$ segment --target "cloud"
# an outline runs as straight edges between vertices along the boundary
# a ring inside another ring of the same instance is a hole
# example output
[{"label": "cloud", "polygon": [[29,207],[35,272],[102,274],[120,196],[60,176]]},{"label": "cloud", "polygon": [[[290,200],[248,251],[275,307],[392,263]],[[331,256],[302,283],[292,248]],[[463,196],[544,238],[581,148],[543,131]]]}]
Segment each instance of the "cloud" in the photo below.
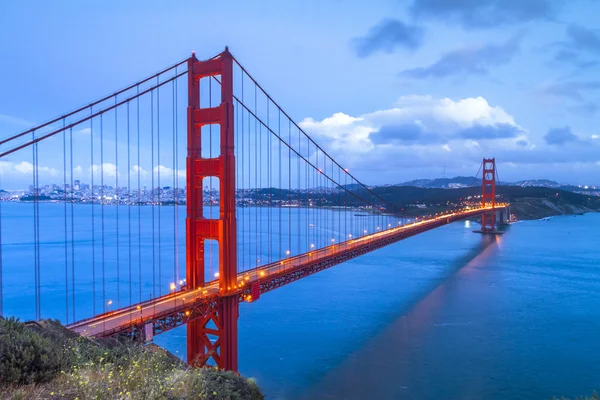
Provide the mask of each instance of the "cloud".
[{"label": "cloud", "polygon": [[[166,179],[166,182],[173,179],[173,175],[174,169],[163,165],[158,165],[154,166],[151,170],[143,168],[142,166],[137,165],[133,165],[130,171],[132,175],[137,176],[138,172],[139,172],[141,178],[146,178],[151,176],[155,176],[155,180],[159,175],[162,179]],[[178,170],[177,175],[178,179],[184,179],[186,176],[186,172],[183,168],[182,170]]]},{"label": "cloud", "polygon": [[506,123],[500,123],[493,125],[482,125],[476,124],[457,132],[457,136],[462,138],[479,140],[484,139],[496,139],[513,138],[518,136],[524,132],[517,126]]},{"label": "cloud", "polygon": [[421,46],[424,35],[424,29],[418,26],[407,24],[399,20],[388,19],[384,19],[370,29],[365,36],[359,37],[352,40],[352,44],[357,56],[362,58],[367,57],[377,52],[392,53],[398,48],[403,48],[409,50],[414,50]]},{"label": "cloud", "polygon": [[[162,165],[158,165],[153,168],[153,171],[156,176],[160,176],[162,178],[172,179],[174,174],[174,169]],[[177,177],[180,178],[185,178],[186,176],[186,171],[184,170],[178,170],[177,173]]]},{"label": "cloud", "polygon": [[433,137],[428,137],[425,133],[423,126],[417,121],[413,123],[403,123],[387,125],[384,125],[370,137],[371,141],[375,144],[396,143],[413,143],[418,141],[421,142],[430,142]]},{"label": "cloud", "polygon": [[566,44],[571,48],[588,51],[592,53],[600,54],[600,32],[592,30],[579,25],[572,24],[567,27],[567,34],[570,40],[570,42]]},{"label": "cloud", "polygon": [[555,16],[562,2],[557,0],[453,0],[414,0],[410,9],[411,13],[417,17],[431,18],[455,22],[467,29],[483,29],[528,22],[536,20],[549,20]]},{"label": "cloud", "polygon": [[548,145],[564,145],[565,143],[577,141],[578,137],[571,131],[570,127],[566,126],[561,128],[550,128],[544,137],[544,139]]},{"label": "cloud", "polygon": [[504,139],[525,135],[525,131],[515,123],[513,117],[497,106],[490,106],[485,98],[481,97],[453,100],[448,98],[438,99],[428,96],[406,96],[400,98],[393,108],[373,112],[355,117],[341,113],[337,113],[320,121],[307,118],[299,124],[302,128],[325,144],[326,148],[343,153],[362,154],[376,150],[378,146],[394,146],[401,145],[420,146],[431,144],[445,145],[453,141],[468,141],[472,143],[474,139],[482,141]]},{"label": "cloud", "polygon": [[596,90],[600,89],[600,81],[568,81],[566,82],[557,82],[547,85],[541,89],[541,93],[546,96],[570,99],[577,102],[584,102],[585,100],[582,94],[585,91]]},{"label": "cloud", "polygon": [[[0,175],[14,176],[18,176],[22,178],[23,176],[32,177],[34,170],[34,166],[31,162],[23,161],[17,163],[10,161],[0,161]],[[38,176],[49,178],[58,176],[60,171],[58,169],[46,166],[38,165],[37,170]]]},{"label": "cloud", "polygon": [[88,170],[94,175],[94,179],[109,178],[114,178],[117,176],[121,176],[120,172],[117,169],[116,165],[112,163],[102,163],[104,164],[92,165]]},{"label": "cloud", "polygon": [[414,178],[440,175],[443,166],[457,174],[475,174],[483,156],[494,157],[501,163],[510,163],[524,170],[512,169],[520,180],[529,172],[536,175],[535,165],[543,165],[549,176],[561,177],[565,167],[585,169],[587,175],[600,159],[600,140],[592,140],[588,132],[586,141],[571,132],[578,140],[573,141],[568,133],[561,136],[551,133],[549,141],[564,142],[563,146],[547,143],[542,134],[535,135],[520,126],[510,114],[500,106],[491,104],[483,97],[453,99],[428,96],[403,96],[392,107],[359,115],[337,113],[321,120],[307,118],[299,125],[321,145],[342,165],[357,174],[357,178],[367,183],[391,183]]},{"label": "cloud", "polygon": [[87,127],[88,128],[84,128],[77,131],[76,133],[87,135],[91,134],[91,128]]},{"label": "cloud", "polygon": [[401,76],[417,79],[436,78],[442,78],[450,76],[486,75],[491,68],[507,64],[510,62],[518,51],[520,46],[521,34],[513,37],[503,44],[489,44],[482,46],[463,47],[446,53],[436,62],[428,66],[405,70],[400,73]]}]

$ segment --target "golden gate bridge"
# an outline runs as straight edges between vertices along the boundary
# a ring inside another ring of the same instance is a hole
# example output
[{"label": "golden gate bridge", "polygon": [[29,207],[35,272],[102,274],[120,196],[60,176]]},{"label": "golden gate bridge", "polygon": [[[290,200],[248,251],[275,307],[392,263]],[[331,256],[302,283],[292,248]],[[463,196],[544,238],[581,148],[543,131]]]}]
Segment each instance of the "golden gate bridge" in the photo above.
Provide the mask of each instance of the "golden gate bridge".
[{"label": "golden gate bridge", "polygon": [[[3,311],[4,286],[1,278],[13,269],[28,269],[33,277],[35,319],[43,318],[43,299],[64,295],[64,324],[84,336],[101,337],[123,335],[142,341],[181,325],[187,325],[187,357],[189,364],[238,370],[238,319],[240,302],[255,302],[265,293],[406,238],[466,218],[481,217],[481,233],[497,233],[495,224],[509,221],[509,204],[496,202],[496,159],[482,159],[481,204],[412,219],[402,218],[399,207],[358,180],[304,132],[227,50],[202,62],[195,55],[134,84],[38,126],[0,140],[0,162],[18,166],[31,178],[31,206],[25,205],[33,223],[18,228],[31,234],[32,240],[17,254],[10,213],[0,205],[0,316]],[[63,200],[50,209],[43,206],[40,178],[60,181],[52,199]],[[83,197],[74,187],[78,177],[91,179],[89,193]],[[185,225],[179,226],[178,195],[185,188]],[[185,239],[185,254],[180,254],[180,235]],[[366,216],[358,221],[352,213],[358,210]],[[55,268],[51,279],[45,271],[50,264]],[[43,283],[48,279],[60,283],[60,288]],[[179,269],[180,259],[185,267],[185,278]],[[165,204],[174,205],[172,211],[165,210]],[[116,296],[116,310],[109,310]]]}]

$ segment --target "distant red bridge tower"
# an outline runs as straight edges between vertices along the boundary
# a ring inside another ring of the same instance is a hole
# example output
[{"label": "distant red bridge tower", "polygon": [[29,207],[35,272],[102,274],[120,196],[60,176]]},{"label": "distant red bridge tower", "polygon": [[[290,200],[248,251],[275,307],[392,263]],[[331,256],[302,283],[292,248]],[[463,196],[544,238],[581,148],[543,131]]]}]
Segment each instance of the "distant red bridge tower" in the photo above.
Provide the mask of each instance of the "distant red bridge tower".
[{"label": "distant red bridge tower", "polygon": [[[495,158],[488,159],[484,158],[482,168],[482,206],[485,207],[490,206],[494,208],[496,204],[496,171]],[[496,233],[496,210],[492,210],[483,213],[481,217],[481,233]]]}]

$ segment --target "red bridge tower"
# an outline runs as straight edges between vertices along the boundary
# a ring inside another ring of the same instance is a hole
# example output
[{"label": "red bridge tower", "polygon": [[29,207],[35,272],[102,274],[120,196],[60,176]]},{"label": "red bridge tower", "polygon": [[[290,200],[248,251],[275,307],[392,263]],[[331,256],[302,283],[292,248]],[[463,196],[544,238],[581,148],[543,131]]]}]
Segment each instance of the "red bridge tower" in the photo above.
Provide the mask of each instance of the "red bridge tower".
[{"label": "red bridge tower", "polygon": [[[237,283],[237,255],[236,232],[233,90],[233,59],[227,48],[217,57],[207,61],[198,61],[193,53],[188,62],[188,95],[187,126],[188,132],[187,177],[187,208],[186,231],[187,248],[186,261],[186,277],[188,290],[194,290],[204,285],[205,268],[204,249],[205,240],[216,240],[219,248],[219,283],[221,296],[204,312],[204,317],[192,321],[187,324],[187,354],[189,363],[197,365],[214,365],[223,369],[238,371],[238,330],[239,300],[237,295],[227,296],[227,292],[233,289]],[[206,219],[203,212],[203,181],[204,177],[218,177],[220,186],[220,214],[218,219]],[[213,108],[202,107],[200,99],[200,79],[206,77],[211,78],[220,74],[221,82],[221,104]],[[203,158],[201,148],[202,125],[220,125],[220,155],[213,158]]]},{"label": "red bridge tower", "polygon": [[[496,191],[496,173],[495,158],[488,159],[484,158],[482,168],[483,169],[482,176],[482,207],[495,207]],[[496,231],[495,227],[496,225],[496,210],[492,210],[483,213],[481,219],[481,233],[491,233]]]}]

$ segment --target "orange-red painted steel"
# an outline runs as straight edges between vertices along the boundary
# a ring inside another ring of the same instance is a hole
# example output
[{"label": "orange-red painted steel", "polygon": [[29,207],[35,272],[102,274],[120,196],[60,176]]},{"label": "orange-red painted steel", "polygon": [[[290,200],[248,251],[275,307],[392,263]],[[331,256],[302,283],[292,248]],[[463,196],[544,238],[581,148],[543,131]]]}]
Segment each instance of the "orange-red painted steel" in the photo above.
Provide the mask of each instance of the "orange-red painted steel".
[{"label": "orange-red painted steel", "polygon": [[[194,290],[204,286],[204,249],[205,241],[211,239],[217,241],[219,250],[219,283],[221,295],[216,305],[210,308],[209,313],[200,318],[188,322],[187,327],[188,362],[192,364],[207,365],[214,365],[220,368],[237,371],[237,323],[239,311],[238,296],[230,290],[237,284],[237,259],[236,228],[234,135],[233,106],[233,59],[227,48],[221,55],[208,61],[198,61],[193,54],[188,63],[188,137],[187,176],[187,215],[186,224],[187,258],[186,272],[188,288]],[[202,182],[204,177],[218,177],[220,185],[220,206],[218,219],[206,219],[203,213]],[[211,77],[221,75],[221,105],[212,108],[202,107],[200,96],[200,78]],[[220,124],[220,156],[208,159],[202,157],[201,145],[202,125]]]},{"label": "orange-red painted steel", "polygon": [[[494,209],[496,202],[496,173],[495,158],[487,159],[483,158],[482,179],[482,207],[490,206]],[[496,221],[496,212],[492,210],[488,212],[483,212],[481,219],[481,232],[491,232],[495,231]]]}]

